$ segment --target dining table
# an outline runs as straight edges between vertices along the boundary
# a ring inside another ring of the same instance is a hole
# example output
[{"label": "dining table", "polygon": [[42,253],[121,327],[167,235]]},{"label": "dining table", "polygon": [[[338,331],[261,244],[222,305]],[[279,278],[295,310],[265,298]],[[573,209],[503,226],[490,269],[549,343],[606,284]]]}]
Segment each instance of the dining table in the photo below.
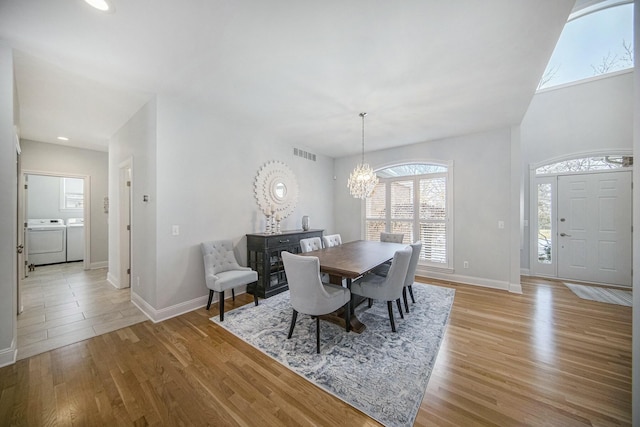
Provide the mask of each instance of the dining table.
[{"label": "dining table", "polygon": [[[392,259],[396,251],[403,249],[407,246],[406,244],[361,240],[357,240],[344,243],[333,247],[303,253],[299,255],[318,257],[320,265],[320,271],[327,274],[331,283],[343,286],[343,279],[350,290],[353,280],[361,276]],[[359,302],[352,293],[351,298],[351,330],[357,333],[363,332],[367,327],[357,318],[354,312],[355,307]],[[340,311],[322,318],[345,327],[345,321]]]}]

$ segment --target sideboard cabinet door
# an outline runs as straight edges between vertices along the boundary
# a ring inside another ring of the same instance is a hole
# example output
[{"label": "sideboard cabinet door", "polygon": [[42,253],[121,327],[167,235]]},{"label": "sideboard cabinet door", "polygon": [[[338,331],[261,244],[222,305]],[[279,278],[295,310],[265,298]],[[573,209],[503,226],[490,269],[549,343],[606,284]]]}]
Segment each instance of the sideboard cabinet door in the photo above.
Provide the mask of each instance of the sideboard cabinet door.
[{"label": "sideboard cabinet door", "polygon": [[[260,298],[266,298],[287,290],[288,289],[286,276],[281,256],[282,251],[286,251],[295,254],[300,253],[300,249],[299,240],[312,237],[322,237],[323,230],[316,229],[307,231],[299,230],[285,231],[279,234],[267,234],[263,233],[251,234],[247,234],[247,254],[248,266],[258,273],[258,284],[256,292]],[[253,293],[252,288],[248,292]]]}]

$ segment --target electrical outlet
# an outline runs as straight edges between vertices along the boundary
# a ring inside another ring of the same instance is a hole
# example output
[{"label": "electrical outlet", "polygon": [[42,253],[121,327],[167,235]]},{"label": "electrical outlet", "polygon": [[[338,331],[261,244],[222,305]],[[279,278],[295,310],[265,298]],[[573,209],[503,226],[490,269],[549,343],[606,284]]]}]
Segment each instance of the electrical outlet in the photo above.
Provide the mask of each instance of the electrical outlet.
[{"label": "electrical outlet", "polygon": [[180,231],[179,230],[179,225],[173,225],[172,228],[172,235],[175,236],[179,235]]},{"label": "electrical outlet", "polygon": [[504,221],[498,221],[498,228],[500,229],[504,229],[505,225]]},{"label": "electrical outlet", "polygon": [[467,269],[468,267],[469,269],[469,263],[468,261],[464,261],[463,264],[463,268]]}]

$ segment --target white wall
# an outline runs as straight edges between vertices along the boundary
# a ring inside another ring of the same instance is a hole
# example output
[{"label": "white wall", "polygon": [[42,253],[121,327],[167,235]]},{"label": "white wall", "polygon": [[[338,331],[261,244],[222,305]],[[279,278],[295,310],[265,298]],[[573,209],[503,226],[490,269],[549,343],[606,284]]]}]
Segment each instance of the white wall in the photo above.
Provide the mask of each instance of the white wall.
[{"label": "white wall", "polygon": [[26,170],[50,173],[54,175],[59,174],[90,176],[90,234],[91,240],[89,265],[96,267],[103,267],[108,262],[108,215],[104,213],[104,197],[108,195],[108,156],[106,152],[76,148],[27,140],[21,140],[22,152],[22,169]]},{"label": "white wall", "polygon": [[[115,135],[110,144],[110,172],[111,192],[115,198],[118,164],[129,157],[133,158],[132,287],[134,301],[155,321],[204,305],[209,294],[204,282],[204,270],[200,248],[200,242],[217,239],[233,239],[242,264],[246,263],[246,234],[264,231],[264,217],[259,211],[254,194],[254,181],[260,166],[269,161],[278,160],[288,165],[297,177],[300,193],[296,210],[282,222],[282,230],[300,229],[302,215],[310,215],[313,228],[333,229],[333,159],[318,154],[316,162],[293,156],[293,148],[258,130],[247,127],[245,123],[230,123],[217,116],[215,112],[168,96],[159,96],[156,101],[150,102]],[[110,229],[110,275],[117,270],[117,226]],[[180,235],[172,235],[172,225],[179,225]],[[142,194],[149,194],[150,202],[142,202]],[[112,213],[117,212],[117,207],[112,203]]]},{"label": "white wall", "polygon": [[14,363],[16,355],[17,315],[17,298],[16,294],[17,286],[17,257],[16,253],[17,239],[16,231],[17,225],[17,181],[16,144],[14,128],[14,122],[17,118],[17,111],[15,97],[12,50],[0,41],[0,214],[0,218],[4,219],[0,223],[0,268],[0,303],[0,367]]},{"label": "white wall", "polygon": [[[132,297],[139,298],[154,308],[156,303],[156,227],[157,205],[155,197],[156,187],[156,100],[152,99],[135,114],[110,140],[109,149],[109,194],[110,202],[109,223],[109,280],[117,287],[125,287],[120,281],[121,274],[120,255],[120,223],[119,212],[120,164],[131,159],[133,170],[132,181],[131,256]],[[143,202],[143,195],[151,195],[150,202]]]},{"label": "white wall", "polygon": [[[509,289],[510,283],[510,229],[517,226],[511,219],[511,163],[512,129],[500,129],[492,131],[436,141],[419,143],[398,148],[367,153],[365,160],[375,169],[410,161],[453,161],[454,173],[453,195],[454,199],[454,242],[453,261],[454,273],[445,277],[462,282]],[[360,160],[358,156],[336,159],[335,206],[336,227],[334,231],[341,234],[344,240],[360,239],[362,227],[361,202],[349,195],[346,183],[350,172]],[[505,229],[498,229],[498,221],[505,221]],[[469,269],[463,269],[463,261],[469,261]],[[427,272],[431,276],[438,276],[433,272]]]},{"label": "white wall", "polygon": [[[549,89],[534,96],[521,125],[523,175],[524,173],[524,219],[529,219],[529,165],[573,154],[607,150],[632,150],[633,110],[633,71],[623,73],[555,89]],[[521,262],[523,268],[529,269],[529,227],[523,231],[524,238]]]},{"label": "white wall", "polygon": [[[62,204],[63,193],[62,184],[63,178],[58,176],[40,175],[28,175],[27,210],[26,215],[28,219],[36,219],[57,218],[65,220],[72,218],[83,218],[83,209],[63,209]],[[84,181],[80,178],[68,178],[67,183],[72,182],[78,189],[69,191],[74,191],[81,192]]]}]

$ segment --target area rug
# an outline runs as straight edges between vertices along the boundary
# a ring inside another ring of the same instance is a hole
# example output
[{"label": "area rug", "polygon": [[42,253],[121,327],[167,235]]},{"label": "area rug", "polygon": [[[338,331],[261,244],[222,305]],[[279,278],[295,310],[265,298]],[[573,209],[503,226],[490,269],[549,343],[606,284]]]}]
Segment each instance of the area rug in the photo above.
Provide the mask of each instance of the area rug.
[{"label": "area rug", "polygon": [[570,283],[563,283],[580,298],[594,301],[627,306],[632,306],[632,292],[618,289],[582,285]]},{"label": "area rug", "polygon": [[340,326],[321,320],[321,354],[316,354],[315,322],[310,316],[299,314],[291,340],[287,339],[292,312],[287,291],[260,302],[259,307],[249,304],[226,313],[222,323],[217,315],[212,320],[290,369],[386,426],[412,426],[419,408],[444,335],[455,292],[451,289],[414,282],[413,287],[416,303],[409,306],[411,312],[400,319],[394,303],[397,333],[391,331],[386,302],[375,302],[370,309],[365,302],[356,308],[356,314],[367,329],[362,333],[346,332]]}]

